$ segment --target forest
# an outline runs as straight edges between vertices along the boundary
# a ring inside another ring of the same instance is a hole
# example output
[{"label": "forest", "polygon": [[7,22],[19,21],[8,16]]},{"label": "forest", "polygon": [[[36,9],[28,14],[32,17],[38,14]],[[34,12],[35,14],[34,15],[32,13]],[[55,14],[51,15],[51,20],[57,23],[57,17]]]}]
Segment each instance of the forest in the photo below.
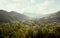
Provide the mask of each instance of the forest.
[{"label": "forest", "polygon": [[8,24],[4,23],[6,24],[0,24],[0,38],[60,38],[60,23],[56,23],[52,24],[53,23],[49,24],[42,24],[34,26],[25,24],[23,23],[6,23]]}]

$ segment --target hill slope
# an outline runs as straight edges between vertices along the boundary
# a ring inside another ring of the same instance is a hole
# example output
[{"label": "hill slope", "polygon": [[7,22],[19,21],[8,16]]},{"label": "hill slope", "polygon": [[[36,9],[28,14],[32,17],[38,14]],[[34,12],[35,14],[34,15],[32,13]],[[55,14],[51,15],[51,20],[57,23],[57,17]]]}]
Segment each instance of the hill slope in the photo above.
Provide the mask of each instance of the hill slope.
[{"label": "hill slope", "polygon": [[45,17],[33,20],[31,21],[33,22],[29,21],[28,24],[29,25],[33,25],[34,26],[44,24],[51,24],[60,23],[60,11],[57,12],[52,14],[50,14]]},{"label": "hill slope", "polygon": [[28,17],[25,15],[18,13],[13,11],[9,12],[2,10],[0,10],[0,23],[9,23],[17,21],[21,22],[26,21]]},{"label": "hill slope", "polygon": [[60,23],[60,11],[57,12],[52,14],[51,14],[45,17],[38,20],[37,22],[42,23]]}]

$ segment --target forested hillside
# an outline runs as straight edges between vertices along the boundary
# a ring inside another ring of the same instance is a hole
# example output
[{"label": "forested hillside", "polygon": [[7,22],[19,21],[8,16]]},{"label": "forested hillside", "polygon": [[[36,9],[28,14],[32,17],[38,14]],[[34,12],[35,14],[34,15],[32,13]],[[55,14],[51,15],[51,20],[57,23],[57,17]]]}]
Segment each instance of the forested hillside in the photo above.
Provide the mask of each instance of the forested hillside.
[{"label": "forested hillside", "polygon": [[[0,11],[0,38],[60,38],[60,11],[53,14],[51,14],[48,16],[43,18],[37,19],[28,20],[28,19],[27,16],[17,13],[13,11],[9,12],[1,10]],[[26,20],[28,21],[23,22],[21,22],[25,20]],[[20,21],[18,22],[15,21]]]},{"label": "forested hillside", "polygon": [[47,24],[41,25],[37,26],[39,25],[33,26],[26,25],[22,23],[12,23],[10,24],[1,24],[0,27],[0,38],[60,38],[60,24]]}]

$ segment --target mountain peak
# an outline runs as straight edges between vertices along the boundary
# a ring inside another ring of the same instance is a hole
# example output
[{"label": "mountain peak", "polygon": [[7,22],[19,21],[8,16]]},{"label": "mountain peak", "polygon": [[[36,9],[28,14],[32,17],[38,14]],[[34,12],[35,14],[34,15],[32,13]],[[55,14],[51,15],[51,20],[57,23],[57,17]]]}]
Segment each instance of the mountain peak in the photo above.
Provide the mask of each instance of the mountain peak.
[{"label": "mountain peak", "polygon": [[24,15],[16,12],[14,11],[8,12],[4,10],[0,10],[0,23],[7,23],[14,22],[19,21],[17,22],[22,22],[26,20],[27,20],[27,16]]},{"label": "mountain peak", "polygon": [[60,13],[60,11],[57,11],[59,12],[55,13],[59,15]]},{"label": "mountain peak", "polygon": [[0,14],[2,12],[6,12],[8,11],[2,10],[0,10]]}]

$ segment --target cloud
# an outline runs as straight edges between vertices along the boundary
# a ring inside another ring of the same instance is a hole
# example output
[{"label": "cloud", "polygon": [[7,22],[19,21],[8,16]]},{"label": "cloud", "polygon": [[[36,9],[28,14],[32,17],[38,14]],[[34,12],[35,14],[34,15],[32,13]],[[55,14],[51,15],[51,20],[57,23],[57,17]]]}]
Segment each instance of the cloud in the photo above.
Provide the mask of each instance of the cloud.
[{"label": "cloud", "polygon": [[53,4],[53,1],[51,0],[46,0],[46,1],[42,3],[39,5],[37,5],[37,9],[36,7],[37,11],[39,11],[39,12],[44,10],[45,9],[46,9]]},{"label": "cloud", "polygon": [[27,11],[29,12],[38,13],[39,13],[43,11],[53,4],[53,0],[47,0],[43,2],[38,4],[37,4],[35,1],[36,5],[30,6],[26,8],[25,9],[24,11],[28,12]]},{"label": "cloud", "polygon": [[30,0],[31,3],[36,3],[36,0]]},{"label": "cloud", "polygon": [[[54,7],[52,6],[54,2],[54,0],[43,0],[43,2],[40,1],[42,0],[0,0],[0,9],[4,9],[10,11],[16,11],[21,13],[26,12],[36,13],[41,14],[43,14],[41,13],[45,14],[48,12],[44,12],[44,13],[42,12],[45,11],[47,9],[51,9],[48,7],[52,7],[50,6]],[[38,2],[39,2],[39,3],[38,4]],[[50,10],[48,10],[48,11],[49,11]]]}]

